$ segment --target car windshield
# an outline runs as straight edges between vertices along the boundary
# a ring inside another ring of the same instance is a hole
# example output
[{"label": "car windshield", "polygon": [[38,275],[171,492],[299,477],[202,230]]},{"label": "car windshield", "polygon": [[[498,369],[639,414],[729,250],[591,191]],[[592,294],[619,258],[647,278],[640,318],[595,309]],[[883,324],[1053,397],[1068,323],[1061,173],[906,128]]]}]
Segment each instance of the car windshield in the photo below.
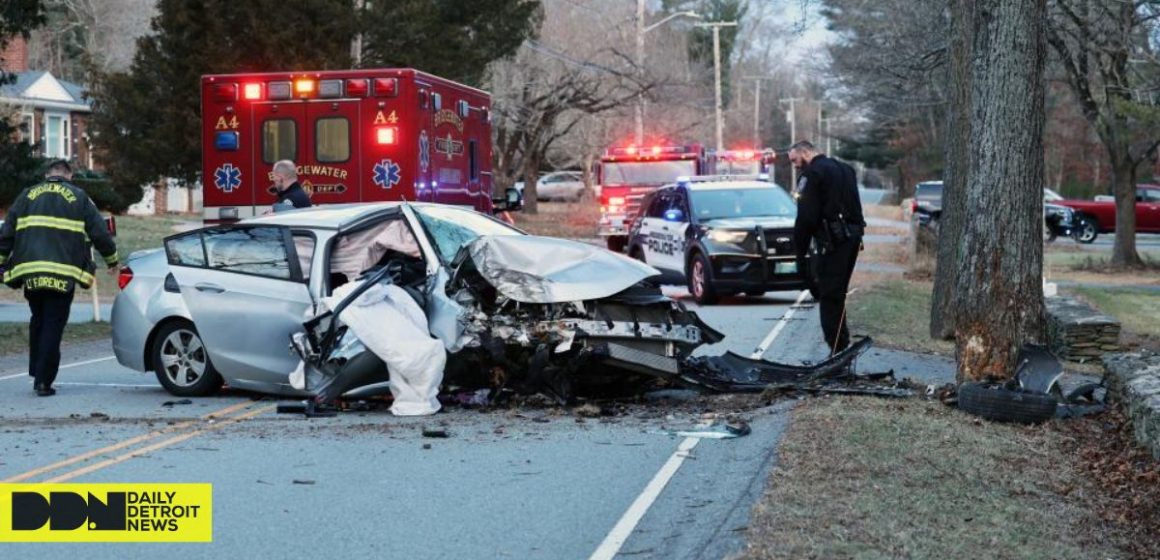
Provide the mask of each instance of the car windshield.
[{"label": "car windshield", "polygon": [[661,184],[675,182],[678,177],[696,175],[695,161],[689,160],[682,160],[680,161],[619,162],[607,162],[603,164],[602,183],[610,185],[621,184]]},{"label": "car windshield", "polygon": [[476,212],[445,206],[424,206],[415,208],[417,215],[425,228],[434,241],[441,258],[445,261],[451,261],[462,247],[480,236],[489,235],[522,235],[521,232],[498,221]]},{"label": "car windshield", "polygon": [[723,189],[700,190],[691,192],[691,198],[694,215],[700,220],[704,221],[727,218],[768,217],[791,217],[796,215],[796,206],[788,194],[781,188],[774,186],[767,188]]}]

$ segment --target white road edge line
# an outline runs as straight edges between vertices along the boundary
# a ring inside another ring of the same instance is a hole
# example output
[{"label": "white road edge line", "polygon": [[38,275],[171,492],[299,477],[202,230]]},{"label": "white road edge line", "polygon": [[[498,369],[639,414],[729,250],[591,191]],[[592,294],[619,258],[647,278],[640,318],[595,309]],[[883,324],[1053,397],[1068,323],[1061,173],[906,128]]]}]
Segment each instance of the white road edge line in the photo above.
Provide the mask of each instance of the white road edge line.
[{"label": "white road edge line", "polygon": [[797,308],[809,293],[808,290],[802,290],[794,304],[788,308],[781,318],[774,326],[766,337],[755,350],[750,357],[753,359],[758,359],[762,358],[773,342],[785,327],[789,320],[795,313]]},{"label": "white road edge line", "polygon": [[636,526],[689,455],[690,451],[698,444],[700,438],[685,438],[674,452],[624,514],[588,560],[612,560],[626,541],[630,537]]},{"label": "white road edge line", "polygon": [[[64,369],[86,365],[115,359],[115,356],[109,356],[107,357],[84,361],[65,365],[61,365],[58,369]],[[27,376],[29,372],[27,372],[0,377],[0,381],[10,379]]]},{"label": "white road edge line", "polygon": [[[700,439],[691,437],[683,440],[678,447],[624,514],[588,560],[611,560],[618,554],[620,549],[631,535],[637,525],[688,456],[690,451],[699,443]],[[755,359],[760,358],[780,333],[803,300],[809,294],[808,290],[803,290],[793,305],[783,315],[751,357]]]}]

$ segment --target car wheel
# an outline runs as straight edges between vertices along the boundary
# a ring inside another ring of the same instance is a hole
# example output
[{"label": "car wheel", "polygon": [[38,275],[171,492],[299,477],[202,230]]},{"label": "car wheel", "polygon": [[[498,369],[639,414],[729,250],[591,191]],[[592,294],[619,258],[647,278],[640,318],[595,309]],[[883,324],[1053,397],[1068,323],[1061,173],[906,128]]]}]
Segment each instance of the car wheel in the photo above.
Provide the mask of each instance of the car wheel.
[{"label": "car wheel", "polygon": [[1048,394],[1028,391],[1013,390],[981,383],[965,383],[959,386],[957,398],[958,408],[968,413],[993,421],[1033,424],[1047,420],[1054,415],[1058,404],[1057,398]]},{"label": "car wheel", "polygon": [[608,250],[618,253],[623,252],[627,242],[627,239],[621,236],[611,236],[606,238],[606,242]]},{"label": "car wheel", "polygon": [[1093,243],[1098,235],[1098,225],[1093,219],[1086,217],[1081,218],[1077,227],[1076,241],[1080,243],[1087,244]]},{"label": "car wheel", "polygon": [[168,392],[177,396],[206,396],[214,393],[223,385],[223,379],[211,363],[207,350],[194,325],[185,321],[172,321],[162,326],[157,333],[154,341],[152,358],[157,379]]},{"label": "car wheel", "polygon": [[720,296],[712,284],[711,268],[707,258],[702,253],[696,253],[690,262],[688,269],[688,288],[690,293],[699,304],[706,305],[711,305],[717,302]]}]

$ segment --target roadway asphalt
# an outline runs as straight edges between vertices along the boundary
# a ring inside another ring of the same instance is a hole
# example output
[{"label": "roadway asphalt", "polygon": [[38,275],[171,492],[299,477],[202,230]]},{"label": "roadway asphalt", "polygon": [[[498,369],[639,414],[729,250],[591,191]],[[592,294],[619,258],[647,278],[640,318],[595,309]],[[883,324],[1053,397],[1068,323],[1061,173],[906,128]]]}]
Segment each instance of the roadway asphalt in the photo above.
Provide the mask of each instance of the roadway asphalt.
[{"label": "roadway asphalt", "polygon": [[[632,406],[627,414],[586,420],[537,406],[483,413],[452,407],[433,417],[401,418],[379,411],[345,413],[335,418],[308,420],[267,410],[274,402],[236,393],[165,406],[176,399],[161,390],[152,375],[129,371],[113,361],[107,340],[67,348],[55,398],[35,398],[25,372],[26,356],[0,358],[0,481],[22,476],[40,467],[90,453],[67,465],[23,477],[20,481],[117,482],[209,482],[214,486],[214,541],[210,544],[166,544],[165,553],[184,558],[271,557],[310,554],[419,558],[589,558],[631,510],[643,513],[636,525],[629,524],[618,558],[721,558],[742,550],[748,515],[777,460],[777,444],[788,422],[790,402],[745,409],[753,433],[733,440],[700,440],[688,454],[675,452],[684,441],[668,431],[692,428],[705,411],[733,412],[743,407],[727,395],[708,404],[668,403]],[[754,300],[736,299],[698,310],[703,319],[728,336],[721,344],[701,349],[702,355],[732,351],[748,356],[761,344],[799,294],[776,293]],[[817,360],[825,355],[815,307],[798,308],[764,356],[779,361]],[[83,550],[85,558],[130,558],[158,554],[157,544],[4,544],[5,558],[57,558]],[[954,373],[946,360],[896,356],[874,349],[858,366],[863,372],[894,368],[938,381]],[[676,460],[681,466],[643,512],[634,503],[666,463]],[[448,439],[424,439],[423,426],[439,426],[451,433]],[[682,289],[666,290],[694,307]]]}]

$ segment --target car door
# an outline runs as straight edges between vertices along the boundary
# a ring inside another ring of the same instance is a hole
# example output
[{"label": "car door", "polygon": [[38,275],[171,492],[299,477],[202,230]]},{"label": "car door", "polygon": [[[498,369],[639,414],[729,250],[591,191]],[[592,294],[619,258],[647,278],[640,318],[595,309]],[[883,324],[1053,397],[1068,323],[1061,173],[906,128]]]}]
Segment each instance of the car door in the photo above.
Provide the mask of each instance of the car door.
[{"label": "car door", "polygon": [[202,229],[166,239],[165,244],[171,270],[195,325],[215,366],[231,384],[244,386],[246,381],[266,383],[284,382],[299,360],[286,350],[290,334],[301,329],[304,315],[313,302],[304,280],[294,242],[287,227],[245,225]]},{"label": "car door", "polygon": [[676,216],[673,212],[678,209],[678,196],[674,191],[669,190],[660,194],[651,206],[648,220],[650,221],[647,256],[649,264],[670,273],[678,273],[682,271],[682,255],[678,255],[683,245],[679,242],[678,235],[683,234],[683,228],[678,227],[680,216]]},{"label": "car door", "polygon": [[660,223],[665,205],[664,199],[664,192],[657,192],[644,200],[645,207],[639,218],[639,224],[636,236],[638,240],[638,245],[646,263],[657,268],[662,257],[656,249],[653,241],[654,229],[659,231]]},{"label": "car door", "polygon": [[1155,233],[1160,232],[1160,189],[1151,189],[1137,188],[1136,213],[1136,218],[1137,230],[1143,232],[1151,232]]}]

